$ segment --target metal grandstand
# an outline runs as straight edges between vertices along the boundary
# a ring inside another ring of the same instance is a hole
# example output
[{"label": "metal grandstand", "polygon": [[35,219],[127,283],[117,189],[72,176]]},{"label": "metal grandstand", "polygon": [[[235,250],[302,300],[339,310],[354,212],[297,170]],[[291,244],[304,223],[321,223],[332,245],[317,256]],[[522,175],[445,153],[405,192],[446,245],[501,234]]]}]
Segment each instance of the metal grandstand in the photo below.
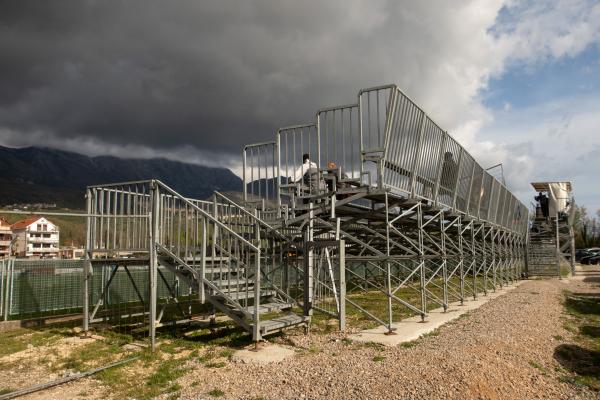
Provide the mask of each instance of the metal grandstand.
[{"label": "metal grandstand", "polygon": [[[140,314],[147,315],[153,346],[156,328],[170,319],[174,322],[191,319],[194,307],[182,307],[181,287],[185,287],[185,299],[214,307],[251,333],[254,341],[292,326],[309,326],[314,312],[338,319],[343,330],[350,309],[362,318],[385,326],[392,334],[397,320],[410,313],[426,319],[429,310],[483,295],[520,278],[524,269],[528,227],[528,209],[499,181],[483,169],[470,154],[394,84],[360,90],[354,104],[320,109],[311,123],[278,129],[273,141],[248,145],[243,150],[244,201],[236,202],[217,192],[211,201],[188,199],[157,180],[91,186],[87,191],[88,222],[84,288],[84,327],[86,331],[109,306],[105,299],[114,275],[120,270],[146,269],[149,279],[147,294],[139,287]],[[306,152],[317,166],[318,185],[291,178],[301,165]],[[102,275],[102,284],[93,283]]]}]

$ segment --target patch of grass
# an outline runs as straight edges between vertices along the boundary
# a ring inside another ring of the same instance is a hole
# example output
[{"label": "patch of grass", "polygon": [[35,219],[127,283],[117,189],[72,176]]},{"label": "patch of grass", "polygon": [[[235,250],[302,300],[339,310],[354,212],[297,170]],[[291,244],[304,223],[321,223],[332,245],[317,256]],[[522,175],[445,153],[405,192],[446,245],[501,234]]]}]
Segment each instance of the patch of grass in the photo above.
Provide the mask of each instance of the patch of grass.
[{"label": "patch of grass", "polygon": [[34,346],[32,347],[48,346],[70,335],[66,329],[55,329],[38,330],[22,329],[0,333],[0,343],[3,343],[0,347],[0,357],[16,353],[25,350],[29,347]]},{"label": "patch of grass", "polygon": [[581,377],[574,376],[568,375],[563,375],[559,377],[560,381],[571,384],[577,387],[582,388],[588,386]]},{"label": "patch of grass", "polygon": [[178,340],[180,345],[192,350],[208,345],[216,345],[225,347],[240,348],[252,343],[252,337],[235,325],[230,322],[223,322],[215,325],[209,328],[197,329],[192,332],[186,334],[185,338],[181,339],[177,339],[179,333],[176,333],[172,340]]},{"label": "patch of grass", "polygon": [[554,335],[553,338],[558,341],[560,341],[564,340],[563,336],[559,335]]},{"label": "patch of grass", "polygon": [[226,363],[224,362],[210,362],[204,365],[208,368],[222,368],[226,366]]},{"label": "patch of grass", "polygon": [[538,363],[534,361],[530,361],[529,364],[534,368],[538,370],[544,375],[546,375],[548,371],[548,370]]},{"label": "patch of grass", "polygon": [[600,326],[586,325],[579,327],[579,334],[587,336],[591,338],[600,338]]},{"label": "patch of grass", "polygon": [[571,321],[566,321],[568,322],[563,323],[563,328],[569,332],[573,333],[577,333],[578,331],[578,329],[576,325]]},{"label": "patch of grass", "polygon": [[63,369],[74,370],[81,372],[92,367],[108,363],[114,360],[124,352],[121,346],[118,342],[113,342],[108,338],[105,340],[96,340],[77,348],[70,352],[68,356],[60,360],[55,365],[54,369],[57,370]]},{"label": "patch of grass", "polygon": [[318,347],[314,346],[310,346],[308,350],[308,352],[312,354],[316,354],[320,352],[321,351]]},{"label": "patch of grass", "polygon": [[188,369],[184,367],[185,361],[176,359],[171,359],[165,361],[159,362],[157,367],[152,374],[150,374],[146,380],[143,389],[141,398],[150,399],[158,396],[162,394],[179,391],[181,388],[179,384],[175,383],[176,380],[188,372]]},{"label": "patch of grass", "polygon": [[0,391],[0,395],[3,395],[11,393],[15,391],[15,389],[9,388],[1,388]]},{"label": "patch of grass", "polygon": [[567,374],[561,376],[561,380],[577,386],[585,386],[595,391],[600,391],[600,295],[593,293],[573,293],[565,292],[564,305],[565,312],[571,317],[562,325],[565,329],[574,334],[575,343],[562,343],[555,348],[554,357],[561,365]]},{"label": "patch of grass", "polygon": [[224,391],[223,391],[219,389],[214,389],[210,391],[209,390],[208,394],[213,397],[221,397],[225,395]]},{"label": "patch of grass", "polygon": [[214,350],[210,349],[200,356],[198,357],[198,361],[201,363],[206,363],[210,361],[216,357],[216,352],[215,354]]},{"label": "patch of grass", "polygon": [[405,342],[401,343],[401,346],[404,348],[411,348],[417,345],[417,341],[408,341],[410,342]]},{"label": "patch of grass", "polygon": [[370,348],[374,349],[378,351],[383,351],[385,350],[385,346],[382,344],[374,342],[365,342],[363,345],[363,347]]},{"label": "patch of grass", "polygon": [[[432,331],[424,334],[423,333],[422,337],[434,337],[439,335],[440,334],[440,330],[438,329],[436,329]],[[477,324],[477,321],[473,321],[476,322]]]},{"label": "patch of grass", "polygon": [[386,358],[387,357],[380,356],[376,356],[374,357],[373,357],[372,361],[377,362],[381,362],[385,360]]},{"label": "patch of grass", "polygon": [[567,294],[565,300],[564,304],[567,312],[572,315],[578,317],[585,317],[589,319],[597,320],[600,319],[600,296],[596,296],[581,294]]},{"label": "patch of grass", "polygon": [[220,357],[229,358],[233,355],[234,351],[234,349],[229,348],[225,348],[220,351],[219,354]]}]

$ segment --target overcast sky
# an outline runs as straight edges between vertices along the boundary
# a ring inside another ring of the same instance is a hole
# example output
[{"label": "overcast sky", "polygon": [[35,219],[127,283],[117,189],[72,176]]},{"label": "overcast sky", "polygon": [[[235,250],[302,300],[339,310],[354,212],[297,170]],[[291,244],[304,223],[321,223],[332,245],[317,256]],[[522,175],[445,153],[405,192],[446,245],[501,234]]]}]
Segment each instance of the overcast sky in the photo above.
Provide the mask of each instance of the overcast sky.
[{"label": "overcast sky", "polygon": [[278,127],[314,121],[314,112],[321,107],[355,102],[358,88],[395,82],[486,167],[503,161],[507,184],[528,204],[532,196],[528,183],[534,180],[573,180],[577,201],[595,210],[600,207],[600,3],[585,0],[545,1],[486,0],[480,1],[300,1],[296,0],[250,1],[39,1],[0,1],[0,144],[15,147],[33,145],[53,147],[94,155],[109,154],[126,157],[163,157],[202,164],[225,166],[239,171],[242,144],[271,139]]}]

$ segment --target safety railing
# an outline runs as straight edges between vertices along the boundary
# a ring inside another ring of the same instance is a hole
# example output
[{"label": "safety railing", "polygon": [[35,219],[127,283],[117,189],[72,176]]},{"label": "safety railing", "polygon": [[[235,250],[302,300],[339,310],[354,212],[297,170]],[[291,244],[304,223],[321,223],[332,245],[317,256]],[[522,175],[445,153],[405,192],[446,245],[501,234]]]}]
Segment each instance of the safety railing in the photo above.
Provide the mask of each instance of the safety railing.
[{"label": "safety railing", "polygon": [[[88,230],[87,253],[90,258],[123,259],[128,257],[146,259],[151,270],[156,266],[158,274],[165,280],[158,263],[171,267],[171,271],[183,278],[200,292],[200,299],[204,301],[207,295],[220,297],[230,307],[253,316],[253,329],[259,332],[259,312],[261,292],[261,229],[254,217],[240,212],[243,208],[215,200],[211,202],[188,199],[158,180],[150,180],[137,182],[88,187]],[[159,277],[155,275],[151,280],[159,283]],[[150,292],[150,304],[156,304]],[[140,300],[144,303],[144,296],[140,294]],[[161,318],[157,314],[150,317]]]},{"label": "safety railing", "polygon": [[318,170],[321,160],[321,145],[316,123],[301,125],[288,127],[279,129],[276,136],[276,140],[278,164],[277,171],[277,184],[279,205],[291,203],[294,205],[297,199],[307,196],[315,196],[323,193],[325,189],[320,180],[316,177],[315,184],[310,183],[310,178],[305,178],[305,175],[309,176],[319,171],[312,171],[313,167],[303,169],[303,155],[308,153],[310,161],[316,165]]},{"label": "safety railing", "polygon": [[243,152],[243,183],[244,201],[247,203],[260,203],[261,207],[263,199],[276,202],[276,187],[277,153],[276,142],[264,142],[245,146]]},{"label": "safety railing", "polygon": [[[398,195],[426,200],[440,207],[501,226],[524,235],[527,230],[527,209],[504,185],[482,168],[464,148],[437,124],[415,103],[395,85],[387,85],[360,90],[357,104],[322,109],[317,113],[316,124],[306,124],[281,129],[277,131],[274,158],[278,204],[295,204],[288,200],[295,195],[313,197],[321,194],[319,189],[315,194],[311,188],[300,189],[302,183],[296,173],[302,164],[302,155],[307,153],[323,174],[332,161],[350,179],[360,178],[363,184],[388,189]],[[245,187],[253,187],[264,178],[250,175],[256,167],[248,165],[245,169]]]},{"label": "safety railing", "polygon": [[320,169],[329,168],[330,163],[334,163],[336,167],[342,167],[342,174],[351,179],[359,179],[362,168],[362,161],[360,151],[361,147],[361,143],[359,121],[359,112],[358,104],[342,106],[322,109],[317,112],[317,117],[318,133],[320,138],[319,165]]},{"label": "safety railing", "polygon": [[147,253],[149,249],[149,221],[148,217],[151,210],[150,185],[149,181],[138,181],[87,187],[88,222],[88,250],[92,251],[91,258],[109,257],[115,255],[123,256],[138,253]]},{"label": "safety railing", "polygon": [[[466,150],[444,131],[419,107],[395,86],[390,86],[392,92],[386,119],[384,153],[380,161],[382,182],[378,185],[407,196],[425,199],[475,218],[497,224],[520,233],[525,233],[527,225],[526,209],[503,184],[498,181],[473,160]],[[361,90],[360,96],[369,98],[368,93],[378,94],[382,91],[381,87]],[[361,120],[370,119],[363,116],[374,114],[360,102]],[[379,126],[373,128],[373,123],[366,124],[378,133],[364,132],[364,124],[362,136],[379,136]],[[499,198],[500,204],[496,204]]]}]

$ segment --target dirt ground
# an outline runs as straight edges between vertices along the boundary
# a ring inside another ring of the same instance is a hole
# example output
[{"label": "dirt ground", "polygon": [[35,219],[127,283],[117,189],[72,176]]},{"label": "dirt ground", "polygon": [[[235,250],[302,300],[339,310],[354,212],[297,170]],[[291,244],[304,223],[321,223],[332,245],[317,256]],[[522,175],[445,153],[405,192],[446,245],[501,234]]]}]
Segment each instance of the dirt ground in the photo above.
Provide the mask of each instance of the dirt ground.
[{"label": "dirt ground", "polygon": [[[268,399],[325,398],[396,399],[592,399],[600,397],[594,386],[582,384],[573,368],[573,360],[565,360],[563,355],[565,347],[578,345],[581,332],[574,328],[573,316],[566,312],[564,302],[566,292],[600,295],[600,269],[590,269],[573,278],[560,280],[528,280],[515,289],[416,341],[392,348],[350,342],[344,333],[312,334],[307,336],[294,331],[271,340],[295,350],[296,355],[285,363],[265,365],[242,364],[230,361],[231,351],[242,342],[191,340],[174,339],[163,343],[159,354],[150,355],[113,337],[82,340],[63,332],[37,337],[38,333],[20,332],[21,337],[10,339],[15,351],[0,350],[0,372],[3,377],[0,387],[15,389],[51,380],[66,374],[135,354],[142,356],[140,360],[92,378],[88,378],[23,397],[27,399],[122,398],[170,398],[193,399],[213,398]],[[34,345],[24,345],[23,335],[31,335]]]}]

